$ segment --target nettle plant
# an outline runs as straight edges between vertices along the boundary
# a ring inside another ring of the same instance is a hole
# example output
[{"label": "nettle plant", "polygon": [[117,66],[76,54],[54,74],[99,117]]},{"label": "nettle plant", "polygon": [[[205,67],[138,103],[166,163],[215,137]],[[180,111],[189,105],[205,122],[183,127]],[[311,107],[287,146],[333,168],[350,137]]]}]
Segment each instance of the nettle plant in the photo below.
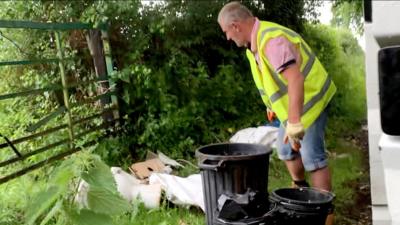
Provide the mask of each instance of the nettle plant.
[{"label": "nettle plant", "polygon": [[[49,224],[68,224],[85,225],[89,224],[104,225],[108,225],[113,224],[113,218],[126,212],[132,208],[130,204],[120,196],[116,188],[116,184],[108,166],[98,156],[87,151],[83,151],[63,161],[60,166],[56,167],[48,179],[47,184],[43,189],[28,200],[25,217],[26,224],[38,224],[42,225]],[[83,207],[75,202],[76,195],[78,191],[78,187],[81,180],[86,181],[89,185],[89,189],[87,193],[87,207]]]}]

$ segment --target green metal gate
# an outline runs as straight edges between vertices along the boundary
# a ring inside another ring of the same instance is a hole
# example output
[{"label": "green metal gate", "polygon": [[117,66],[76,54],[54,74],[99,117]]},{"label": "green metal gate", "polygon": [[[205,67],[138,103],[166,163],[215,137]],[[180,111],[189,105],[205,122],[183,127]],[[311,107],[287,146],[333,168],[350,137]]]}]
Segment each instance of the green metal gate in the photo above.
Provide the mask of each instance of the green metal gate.
[{"label": "green metal gate", "polygon": [[[115,94],[115,86],[109,81],[108,77],[113,71],[112,60],[106,25],[95,28],[91,24],[79,23],[42,23],[26,21],[8,21],[0,20],[0,35],[17,46],[19,46],[2,33],[2,29],[13,30],[38,30],[49,33],[50,38],[54,38],[55,48],[54,57],[29,59],[10,61],[0,61],[0,67],[14,67],[35,65],[58,64],[59,81],[39,88],[26,89],[11,93],[0,93],[0,101],[34,96],[57,92],[62,96],[62,101],[55,109],[49,110],[48,114],[26,127],[24,134],[10,134],[6,135],[0,130],[0,184],[25,174],[76,152],[86,147],[93,145],[100,139],[107,135],[107,131],[111,126],[115,128],[118,124],[119,117],[117,100]],[[64,56],[63,35],[73,31],[85,32],[89,50],[92,56],[97,76],[88,80],[73,82],[68,81],[66,74],[66,62],[74,62],[74,57],[69,58]],[[77,101],[71,101],[72,95],[70,91],[79,87],[82,90],[92,85],[103,87],[93,96],[85,96]],[[50,135],[63,136],[60,139],[33,149],[21,149],[17,146],[23,143],[31,142],[40,143],[42,138]],[[100,34],[98,46],[94,49],[90,45],[95,38],[91,38],[90,34]],[[48,127],[51,122],[57,119],[61,123]],[[95,137],[81,144],[89,134]],[[84,107],[89,108],[83,114],[79,110]],[[63,131],[64,135],[54,134]],[[91,114],[87,116],[89,110]],[[104,63],[104,69],[101,68]]]}]

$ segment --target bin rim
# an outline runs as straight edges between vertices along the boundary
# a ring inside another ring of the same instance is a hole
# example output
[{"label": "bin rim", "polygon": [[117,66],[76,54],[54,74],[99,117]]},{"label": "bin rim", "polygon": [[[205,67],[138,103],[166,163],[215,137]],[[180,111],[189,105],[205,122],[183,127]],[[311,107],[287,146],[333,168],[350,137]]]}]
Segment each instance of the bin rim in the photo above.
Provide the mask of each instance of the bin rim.
[{"label": "bin rim", "polygon": [[[224,142],[220,143],[215,143],[202,146],[196,149],[195,153],[196,157],[211,160],[222,160],[222,159],[231,161],[244,160],[248,160],[264,156],[268,156],[272,153],[272,149],[270,145],[265,145],[249,143],[239,143]],[[215,146],[223,146],[221,145],[244,146],[251,146],[257,148],[264,149],[267,151],[248,155],[215,155],[202,153],[201,150]]]},{"label": "bin rim", "polygon": [[[271,192],[271,197],[276,200],[290,204],[296,204],[306,206],[320,206],[327,205],[331,204],[335,197],[335,194],[331,192],[314,188],[312,187],[303,187],[299,188],[278,188]],[[309,202],[297,200],[292,199],[280,196],[276,192],[280,190],[295,190],[302,191],[304,190],[317,192],[327,196],[329,200],[321,201],[315,201]]]}]

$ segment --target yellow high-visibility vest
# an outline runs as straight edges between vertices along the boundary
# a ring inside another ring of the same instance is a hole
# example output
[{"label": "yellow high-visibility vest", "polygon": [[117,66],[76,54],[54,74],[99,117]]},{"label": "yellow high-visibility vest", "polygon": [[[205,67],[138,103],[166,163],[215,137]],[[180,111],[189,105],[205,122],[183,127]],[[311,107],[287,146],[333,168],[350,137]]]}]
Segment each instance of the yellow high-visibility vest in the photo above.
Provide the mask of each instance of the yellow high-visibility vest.
[{"label": "yellow high-visibility vest", "polygon": [[263,53],[267,42],[272,38],[283,36],[296,46],[300,52],[302,60],[300,67],[301,72],[304,77],[304,100],[303,111],[301,117],[301,122],[306,129],[315,121],[328,104],[336,91],[336,87],[324,68],[305,41],[295,32],[285,27],[275,23],[265,21],[261,21],[257,33],[257,50],[259,54],[260,69],[253,54],[248,48],[246,54],[250,64],[254,81],[260,93],[262,99],[266,106],[274,111],[280,121],[286,124],[288,117],[289,100],[287,82],[281,73],[277,73],[271,65],[267,58]]}]

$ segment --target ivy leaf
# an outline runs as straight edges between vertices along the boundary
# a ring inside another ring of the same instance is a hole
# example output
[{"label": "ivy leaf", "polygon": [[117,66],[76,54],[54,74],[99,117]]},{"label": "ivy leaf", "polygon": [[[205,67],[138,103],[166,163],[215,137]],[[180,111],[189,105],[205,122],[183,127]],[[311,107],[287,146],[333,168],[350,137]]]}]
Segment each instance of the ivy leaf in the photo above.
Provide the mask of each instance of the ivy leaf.
[{"label": "ivy leaf", "polygon": [[27,214],[26,218],[27,224],[34,224],[35,220],[42,214],[47,210],[48,210],[61,194],[60,188],[56,186],[52,186],[45,191],[43,191],[38,193],[28,206],[27,211],[26,209]]},{"label": "ivy leaf", "polygon": [[83,209],[78,212],[72,209],[65,209],[65,211],[69,220],[75,225],[113,225],[113,222],[111,217],[107,215],[103,214],[96,213],[90,210],[84,209]]},{"label": "ivy leaf", "polygon": [[114,193],[109,190],[96,186],[90,186],[87,198],[88,200],[88,205],[90,209],[97,213],[101,213],[111,215],[119,214],[123,213],[128,210],[129,210],[130,206],[130,204],[117,193]]}]

